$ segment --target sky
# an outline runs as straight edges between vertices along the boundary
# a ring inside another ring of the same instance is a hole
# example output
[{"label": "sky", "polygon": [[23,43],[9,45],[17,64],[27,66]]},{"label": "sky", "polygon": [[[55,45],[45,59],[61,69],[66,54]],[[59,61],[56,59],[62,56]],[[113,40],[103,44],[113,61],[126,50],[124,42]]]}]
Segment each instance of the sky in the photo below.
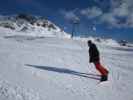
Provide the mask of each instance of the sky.
[{"label": "sky", "polygon": [[117,39],[119,40],[124,39],[128,41],[132,41],[133,43],[133,4],[132,0],[0,0],[0,14],[3,15],[11,15],[18,14],[22,13],[35,15],[39,16],[43,16],[45,17],[59,26],[69,33],[72,33],[73,22],[78,21],[78,24],[75,25],[75,30],[74,35],[82,35],[82,36],[86,35],[86,36],[90,35]]}]

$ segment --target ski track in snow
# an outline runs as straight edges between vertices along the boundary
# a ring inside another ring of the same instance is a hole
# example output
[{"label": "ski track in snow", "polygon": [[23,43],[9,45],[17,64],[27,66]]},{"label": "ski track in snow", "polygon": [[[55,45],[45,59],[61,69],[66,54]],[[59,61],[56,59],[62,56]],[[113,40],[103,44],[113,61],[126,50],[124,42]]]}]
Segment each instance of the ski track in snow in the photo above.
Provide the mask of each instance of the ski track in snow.
[{"label": "ski track in snow", "polygon": [[[19,38],[15,36],[10,38],[0,37],[0,70],[0,99],[3,100],[76,100],[100,100],[98,99],[105,100],[133,100],[133,86],[132,88],[133,81],[132,74],[133,76],[132,58],[133,52],[124,51],[98,45],[101,52],[102,62],[110,71],[109,76],[109,81],[101,83],[97,80],[90,78],[93,77],[97,77],[90,74],[95,74],[99,73],[94,68],[93,64],[88,64],[89,59],[88,56],[88,49],[86,43],[78,40],[65,39],[53,38],[45,38],[35,39],[31,40],[24,37]],[[88,73],[89,78],[84,77],[83,73]]]}]

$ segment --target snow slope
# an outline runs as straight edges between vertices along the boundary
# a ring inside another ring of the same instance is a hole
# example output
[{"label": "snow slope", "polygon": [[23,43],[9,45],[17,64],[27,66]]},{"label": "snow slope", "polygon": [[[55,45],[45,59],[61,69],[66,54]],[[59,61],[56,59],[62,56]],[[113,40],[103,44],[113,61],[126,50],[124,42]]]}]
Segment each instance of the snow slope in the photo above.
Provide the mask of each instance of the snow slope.
[{"label": "snow slope", "polygon": [[93,65],[88,63],[89,59],[88,58],[88,49],[87,45],[85,41],[77,40],[45,37],[41,38],[42,37],[23,36],[19,35],[7,36],[3,31],[0,35],[0,100],[133,100],[133,85],[132,87],[133,81],[133,65],[132,67],[133,62],[132,58],[133,54],[133,48],[129,48],[117,47],[106,45],[101,45],[97,44],[99,49],[101,53],[102,63],[110,70],[109,77],[109,81],[99,84],[99,80],[93,79],[98,77],[97,74],[99,74],[95,69]]},{"label": "snow slope", "polygon": [[90,37],[92,36],[85,38],[78,37],[74,37],[74,40],[78,40],[86,42],[84,41],[88,42],[86,41],[90,40],[98,44],[106,45],[113,46],[120,46],[120,44],[115,40],[108,38],[102,38],[98,37],[100,38],[96,37]]}]

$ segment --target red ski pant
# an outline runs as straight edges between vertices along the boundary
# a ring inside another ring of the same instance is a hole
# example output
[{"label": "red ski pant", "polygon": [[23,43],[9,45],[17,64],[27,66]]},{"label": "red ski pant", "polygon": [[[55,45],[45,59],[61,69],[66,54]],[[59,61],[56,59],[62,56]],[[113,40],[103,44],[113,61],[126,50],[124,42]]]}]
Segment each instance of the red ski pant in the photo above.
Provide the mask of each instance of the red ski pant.
[{"label": "red ski pant", "polygon": [[100,62],[94,62],[94,64],[96,68],[101,74],[102,75],[107,75],[108,74],[108,70],[101,65]]}]

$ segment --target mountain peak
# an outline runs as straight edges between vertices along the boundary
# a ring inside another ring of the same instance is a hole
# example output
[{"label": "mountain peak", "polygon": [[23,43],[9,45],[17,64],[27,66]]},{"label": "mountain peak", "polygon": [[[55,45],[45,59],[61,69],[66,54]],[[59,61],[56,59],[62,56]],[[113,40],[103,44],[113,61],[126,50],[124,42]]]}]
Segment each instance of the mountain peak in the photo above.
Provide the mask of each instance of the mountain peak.
[{"label": "mountain peak", "polygon": [[53,23],[45,18],[40,16],[36,16],[25,14],[17,14],[19,15],[7,16],[0,16],[0,27],[12,30],[13,31],[21,32],[30,33],[38,33],[39,35],[42,34],[45,36],[46,34],[51,36],[66,37],[70,37],[70,35],[69,35],[63,31],[63,30]]}]

